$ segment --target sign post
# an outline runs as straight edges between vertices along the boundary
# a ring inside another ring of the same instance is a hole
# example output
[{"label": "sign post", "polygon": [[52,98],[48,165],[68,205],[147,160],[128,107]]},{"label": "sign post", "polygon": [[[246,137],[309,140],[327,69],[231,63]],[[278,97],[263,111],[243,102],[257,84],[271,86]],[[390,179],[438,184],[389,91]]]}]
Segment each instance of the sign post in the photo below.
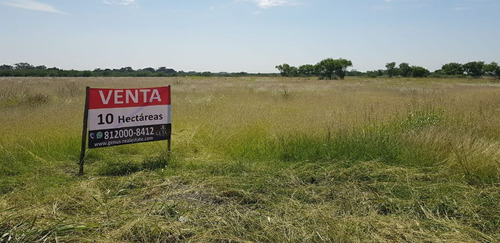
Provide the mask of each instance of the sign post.
[{"label": "sign post", "polygon": [[[86,106],[84,116],[84,130],[82,134],[82,151],[80,161],[80,170],[79,175],[83,174],[83,161],[85,146],[85,137],[88,138],[88,147],[89,149],[145,142],[168,140],[168,153],[170,153],[171,123],[170,86],[164,87],[147,88],[129,89],[111,89],[87,88]],[[87,124],[88,122],[88,137],[87,136]]]},{"label": "sign post", "polygon": [[88,107],[89,93],[90,87],[86,86],[86,92],[85,103],[83,120],[82,139],[81,150],[79,164],[79,171],[78,175],[83,175],[84,171],[83,169],[84,159],[86,147],[87,127],[88,123],[87,124],[88,116]]}]

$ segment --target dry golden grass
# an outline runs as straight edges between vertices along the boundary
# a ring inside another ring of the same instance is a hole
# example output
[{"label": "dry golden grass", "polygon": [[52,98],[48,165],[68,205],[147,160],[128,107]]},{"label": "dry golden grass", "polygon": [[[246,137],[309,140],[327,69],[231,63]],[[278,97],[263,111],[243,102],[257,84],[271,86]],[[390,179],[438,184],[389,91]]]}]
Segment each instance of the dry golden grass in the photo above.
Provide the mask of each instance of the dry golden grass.
[{"label": "dry golden grass", "polygon": [[[242,242],[401,241],[495,242],[500,236],[500,84],[492,80],[442,79],[376,79],[350,78],[340,81],[329,81],[304,78],[192,78],[0,78],[0,241],[90,241],[115,242],[230,241]],[[173,137],[171,158],[164,159],[166,144],[162,142],[128,145],[87,151],[85,177],[76,177],[85,87],[149,87],[172,85]]]}]

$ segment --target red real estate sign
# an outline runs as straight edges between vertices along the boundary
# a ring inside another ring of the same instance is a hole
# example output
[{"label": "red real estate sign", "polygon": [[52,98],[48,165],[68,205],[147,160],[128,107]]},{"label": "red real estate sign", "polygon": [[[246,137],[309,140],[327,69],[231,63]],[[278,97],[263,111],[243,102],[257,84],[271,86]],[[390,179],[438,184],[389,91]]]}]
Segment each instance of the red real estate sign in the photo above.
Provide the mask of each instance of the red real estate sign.
[{"label": "red real estate sign", "polygon": [[128,89],[110,89],[90,88],[88,94],[88,125],[89,129],[88,138],[88,148],[94,148],[126,144],[144,142],[163,140],[170,140],[171,132],[171,115],[170,92],[170,86],[165,87]]}]

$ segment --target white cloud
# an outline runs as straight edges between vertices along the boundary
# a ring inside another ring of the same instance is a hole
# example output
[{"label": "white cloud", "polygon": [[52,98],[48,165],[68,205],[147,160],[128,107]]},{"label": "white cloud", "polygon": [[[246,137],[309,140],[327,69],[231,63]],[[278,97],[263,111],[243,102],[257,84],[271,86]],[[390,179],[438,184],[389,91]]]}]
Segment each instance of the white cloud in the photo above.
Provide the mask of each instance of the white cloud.
[{"label": "white cloud", "polygon": [[251,2],[257,5],[259,8],[266,9],[273,7],[285,6],[290,5],[298,5],[302,4],[300,3],[296,0],[234,0],[237,2]]},{"label": "white cloud", "polygon": [[275,7],[279,6],[283,6],[289,4],[289,1],[285,0],[254,0],[258,7],[266,9],[267,8]]},{"label": "white cloud", "polygon": [[32,10],[37,11],[47,12],[67,15],[67,13],[58,10],[54,7],[48,4],[40,2],[33,0],[13,0],[5,2],[0,2],[0,4],[1,4],[13,7]]},{"label": "white cloud", "polygon": [[125,5],[125,6],[134,4],[137,2],[134,0],[104,0],[104,3],[110,5]]}]

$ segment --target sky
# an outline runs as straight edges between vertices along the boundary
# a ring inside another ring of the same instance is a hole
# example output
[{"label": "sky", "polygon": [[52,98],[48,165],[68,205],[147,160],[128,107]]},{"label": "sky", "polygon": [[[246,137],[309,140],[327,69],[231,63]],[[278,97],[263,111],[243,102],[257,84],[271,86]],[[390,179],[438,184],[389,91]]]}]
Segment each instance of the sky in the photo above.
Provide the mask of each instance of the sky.
[{"label": "sky", "polygon": [[135,69],[166,67],[181,71],[190,71],[271,73],[278,72],[275,66],[285,63],[295,66],[306,64],[315,64],[325,58],[344,58],[353,61],[353,69],[361,71],[384,69],[387,63],[392,62],[421,66],[433,71],[450,62],[465,63],[471,61],[500,62],[500,0],[157,0],[0,0],[0,64],[12,65],[21,62],[65,69],[90,70],[97,68],[112,68],[131,67]]}]

